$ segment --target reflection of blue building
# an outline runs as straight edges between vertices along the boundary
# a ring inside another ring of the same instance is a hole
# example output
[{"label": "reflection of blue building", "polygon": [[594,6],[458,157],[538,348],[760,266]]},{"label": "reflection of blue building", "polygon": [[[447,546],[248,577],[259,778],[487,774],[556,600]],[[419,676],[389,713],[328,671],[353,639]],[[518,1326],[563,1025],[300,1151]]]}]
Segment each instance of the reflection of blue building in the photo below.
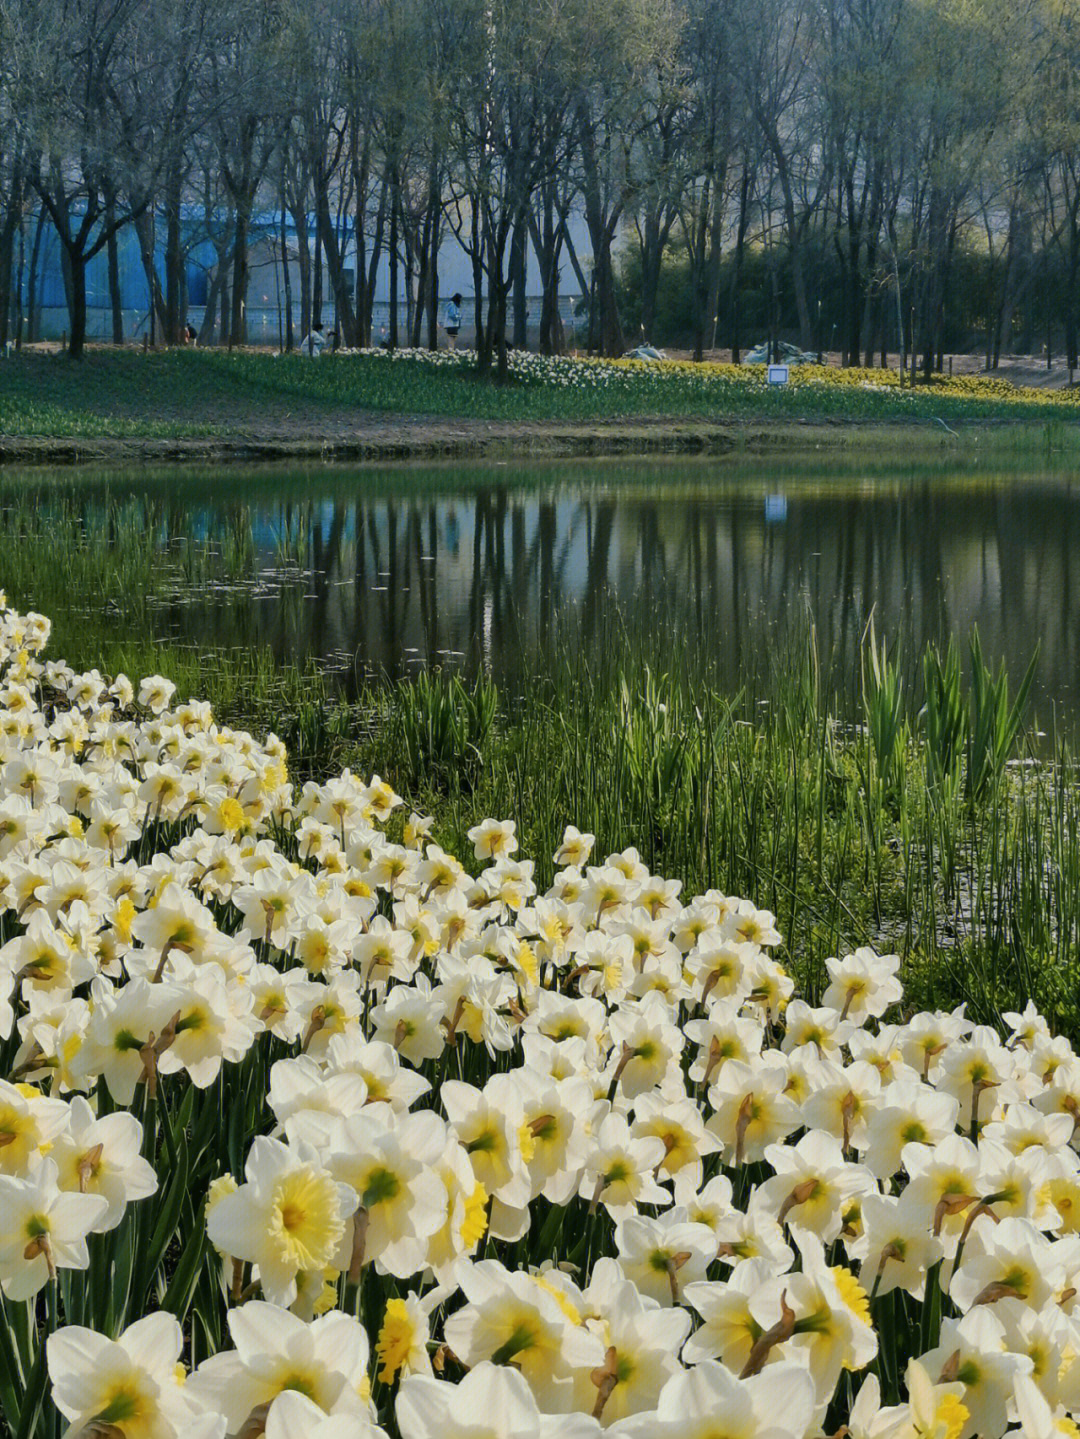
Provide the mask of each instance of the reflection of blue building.
[{"label": "reflection of blue building", "polygon": [[[249,230],[249,279],[246,307],[247,336],[250,343],[278,345],[284,341],[286,292],[282,262],[282,223],[278,213],[268,211],[253,218]],[[28,273],[23,278],[23,313],[34,312],[36,338],[59,338],[69,327],[61,243],[52,222],[45,217],[30,302]],[[188,321],[200,330],[213,292],[212,280],[219,261],[211,227],[220,222],[197,207],[187,207],[182,223]],[[140,242],[133,225],[128,224],[117,235],[119,288],[126,340],[138,340],[148,333],[150,316],[149,288]],[[88,339],[111,339],[112,317],[107,246],[87,266]],[[439,286],[442,297],[459,290],[469,296],[472,289],[471,263],[454,236],[446,238],[439,254]],[[283,226],[296,341],[300,339],[301,315],[300,240],[291,216]],[[384,337],[389,317],[389,262],[384,250],[377,276],[372,331],[374,344]],[[338,231],[347,284],[356,286],[356,245],[351,223],[345,218]],[[153,224],[155,263],[160,284],[164,287],[166,224],[160,213]],[[336,323],[333,290],[324,264],[322,283],[322,319],[328,330]],[[570,333],[576,325],[571,308],[580,291],[571,280],[568,293],[560,297],[564,325]],[[308,222],[307,246],[311,278],[314,285],[316,224],[313,215]],[[400,266],[399,320],[404,330],[408,308],[404,292],[405,274]],[[531,328],[538,324],[541,305],[534,299],[529,306]],[[539,268],[530,249],[527,273],[535,278]],[[587,243],[578,235],[576,250],[584,256]],[[32,242],[28,234],[25,249],[29,258]],[[464,338],[468,338],[468,300]]]}]

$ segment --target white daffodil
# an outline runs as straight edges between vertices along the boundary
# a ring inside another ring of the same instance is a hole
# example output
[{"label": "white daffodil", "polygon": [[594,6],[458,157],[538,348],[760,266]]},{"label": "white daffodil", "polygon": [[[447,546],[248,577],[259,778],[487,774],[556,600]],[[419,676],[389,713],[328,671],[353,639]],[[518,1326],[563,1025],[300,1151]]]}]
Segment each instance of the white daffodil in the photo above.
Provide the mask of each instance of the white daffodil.
[{"label": "white daffodil", "polygon": [[489,1195],[497,1194],[510,1206],[519,1206],[528,1203],[531,1187],[521,1151],[520,1134],[524,1124],[523,1107],[512,1078],[495,1075],[482,1092],[470,1085],[457,1081],[445,1081],[439,1094],[451,1129],[470,1158],[476,1178]]},{"label": "white daffodil", "polygon": [[784,1231],[772,1214],[758,1210],[746,1211],[733,1208],[713,1224],[718,1247],[717,1256],[722,1264],[735,1264],[748,1259],[761,1258],[769,1261],[775,1273],[786,1273],[794,1259],[794,1251],[785,1239]]},{"label": "white daffodil", "polygon": [[449,1282],[457,1260],[463,1255],[473,1253],[487,1231],[489,1198],[483,1185],[477,1181],[469,1157],[459,1144],[449,1144],[435,1170],[444,1189],[442,1226],[428,1239],[427,1262],[440,1282]]},{"label": "white daffodil", "polygon": [[361,1032],[353,1032],[333,1036],[329,1042],[324,1062],[328,1075],[354,1074],[362,1078],[366,1087],[368,1103],[386,1103],[397,1112],[405,1112],[432,1088],[429,1081],[401,1062],[398,1050],[391,1044],[378,1039],[366,1040]]},{"label": "white daffodil", "polygon": [[672,1377],[662,1390],[655,1412],[630,1417],[607,1431],[620,1439],[717,1439],[721,1434],[724,1439],[806,1439],[815,1409],[815,1387],[806,1368],[788,1363],[771,1366],[767,1374],[740,1380],[718,1362],[705,1362]]},{"label": "white daffodil", "polygon": [[1071,1417],[1063,1413],[1056,1414],[1034,1381],[1027,1375],[1018,1375],[1015,1380],[1014,1394],[1019,1425],[1018,1433],[1025,1439],[1074,1439],[1079,1430]]},{"label": "white daffodil", "polygon": [[703,1171],[703,1159],[721,1149],[720,1141],[707,1130],[699,1110],[689,1097],[673,1100],[667,1092],[656,1090],[638,1096],[634,1106],[634,1119],[631,1132],[636,1137],[659,1137],[665,1146],[665,1156],[657,1173],[657,1179],[672,1180],[676,1203],[685,1204],[700,1189]]},{"label": "white daffodil", "polygon": [[394,1409],[402,1439],[595,1439],[601,1433],[598,1422],[581,1414],[559,1414],[553,1417],[541,1414],[531,1389],[518,1372],[489,1363],[480,1363],[456,1385],[424,1376],[410,1376],[404,1380]]},{"label": "white daffodil", "polygon": [[844,1153],[851,1156],[853,1151],[862,1152],[867,1146],[869,1121],[877,1106],[881,1088],[880,1074],[874,1066],[865,1060],[857,1060],[843,1067],[831,1060],[818,1060],[813,1067],[812,1088],[803,1105],[806,1127],[827,1132],[840,1141]]},{"label": "white daffodil", "polygon": [[514,854],[518,848],[514,821],[500,821],[488,818],[468,831],[467,837],[473,844],[475,858],[479,860],[493,859]]},{"label": "white daffodil", "polygon": [[1040,1147],[1051,1153],[1064,1148],[1072,1140],[1073,1118],[1065,1113],[1043,1113],[1032,1104],[1024,1102],[1016,1102],[1007,1105],[1001,1118],[983,1125],[980,1137],[988,1141],[1001,1144],[1011,1152],[1018,1155],[1031,1148]]},{"label": "white daffodil", "polygon": [[967,1211],[981,1199],[979,1150],[970,1141],[957,1134],[951,1134],[932,1146],[921,1142],[904,1144],[901,1161],[911,1180],[905,1192],[907,1201],[921,1212],[929,1232],[940,1237],[947,1257],[952,1258],[969,1216]]},{"label": "white daffodil", "polygon": [[624,1277],[618,1262],[606,1258],[596,1265],[586,1299],[596,1316],[587,1321],[605,1347],[605,1363],[596,1370],[578,1371],[575,1377],[576,1408],[599,1418],[606,1429],[632,1414],[654,1409],[665,1383],[681,1369],[677,1356],[691,1325],[690,1316],[682,1309],[662,1308],[643,1296],[633,1282]]},{"label": "white daffodil", "polygon": [[58,1188],[56,1163],[49,1157],[24,1179],[0,1174],[0,1287],[10,1300],[30,1299],[61,1269],[85,1270],[89,1264],[87,1234],[100,1227],[110,1204],[101,1195],[63,1192]]},{"label": "white daffodil", "polygon": [[68,1125],[52,1144],[51,1155],[58,1167],[58,1183],[63,1190],[102,1195],[108,1202],[108,1208],[94,1229],[98,1231],[111,1230],[119,1224],[128,1203],[149,1197],[157,1191],[158,1181],[154,1168],[141,1154],[143,1128],[132,1114],[120,1111],[97,1118],[85,1098],[76,1095],[68,1105]]},{"label": "white daffodil", "polygon": [[677,1065],[682,1046],[681,1035],[672,1023],[668,1006],[662,994],[652,991],[631,1007],[624,1005],[610,1016],[609,1026],[613,1047],[609,1078],[625,1099],[630,1100],[662,1084],[672,1067]]},{"label": "white daffodil", "polygon": [[775,1277],[775,1270],[769,1260],[751,1259],[736,1263],[727,1282],[705,1281],[689,1284],[684,1291],[684,1299],[700,1316],[702,1323],[687,1340],[681,1356],[685,1364],[697,1364],[710,1360],[719,1360],[734,1373],[740,1373],[748,1362],[755,1343],[764,1331],[751,1312],[750,1300],[765,1283]]},{"label": "white daffodil", "polygon": [[1059,1303],[1051,1302],[1037,1311],[1021,1300],[1005,1297],[993,1303],[993,1314],[1002,1327],[1005,1348],[1008,1352],[1027,1356],[1032,1362],[1031,1376],[1050,1404],[1062,1404],[1069,1410],[1080,1410],[1080,1369],[1077,1365],[1076,1341],[1080,1335],[1075,1318],[1064,1313]]},{"label": "white daffodil", "polygon": [[448,1317],[445,1323],[446,1342],[463,1363],[473,1367],[486,1359],[499,1366],[511,1365],[525,1377],[540,1407],[550,1413],[569,1409],[575,1370],[590,1370],[604,1363],[604,1346],[598,1337],[573,1317],[569,1317],[555,1292],[526,1273],[508,1270],[496,1260],[460,1261],[455,1271],[467,1304]]},{"label": "white daffodil", "polygon": [[911,1360],[905,1376],[909,1395],[909,1423],[899,1431],[906,1438],[910,1435],[912,1439],[959,1439],[969,1424],[970,1414],[963,1400],[964,1390],[963,1385],[955,1382],[932,1382],[929,1371],[922,1361]]},{"label": "white daffodil", "polygon": [[801,1000],[793,1000],[786,1010],[784,1018],[785,1032],[781,1047],[784,1053],[790,1054],[796,1049],[809,1045],[813,1046],[820,1058],[836,1056],[856,1027],[854,1023],[842,1017],[837,1010],[825,1006],[813,1008]]},{"label": "white daffodil", "polygon": [[278,1060],[271,1066],[267,1099],[281,1129],[293,1117],[320,1115],[343,1119],[361,1113],[368,1101],[369,1093],[367,1084],[360,1074],[351,1072],[330,1074],[308,1056],[302,1054],[294,1058]]},{"label": "white daffodil", "polygon": [[[381,1270],[404,1279],[425,1266],[428,1238],[442,1226],[446,1194],[436,1169],[449,1143],[447,1127],[440,1117],[429,1110],[397,1117],[387,1106],[378,1106],[378,1119],[372,1111],[351,1116],[331,1127],[327,1168],[359,1198],[349,1276],[356,1279],[361,1264],[375,1261]],[[303,1127],[294,1119],[286,1127],[290,1138]]]},{"label": "white daffodil", "polygon": [[433,1371],[427,1347],[430,1336],[429,1314],[432,1303],[444,1291],[433,1291],[431,1298],[423,1301],[414,1294],[388,1299],[375,1347],[379,1362],[378,1376],[381,1382],[390,1384],[401,1375],[419,1374],[431,1375]]},{"label": "white daffodil", "polygon": [[99,976],[91,985],[92,1005],[82,1044],[71,1065],[73,1075],[86,1082],[103,1077],[114,1101],[123,1107],[132,1103],[137,1085],[148,1076],[147,1051],[163,1034],[184,1003],[185,995],[182,988],[166,982],[156,983],[141,977],[115,987]]},{"label": "white daffodil", "polygon": [[[827,1266],[821,1241],[808,1231],[801,1238],[803,1270],[770,1280],[750,1299],[750,1310],[766,1337],[772,1335],[788,1355],[802,1351],[822,1402],[831,1397],[842,1370],[860,1370],[872,1361],[878,1349],[877,1336],[871,1322],[868,1296],[849,1269],[839,1266]],[[775,1345],[762,1342],[762,1347],[754,1356],[755,1361],[764,1362]]]},{"label": "white daffodil", "polygon": [[1066,1272],[1064,1262],[1055,1255],[1055,1246],[1028,1220],[1007,1217],[995,1225],[988,1216],[980,1216],[971,1227],[959,1266],[951,1276],[948,1285],[949,1296],[962,1312],[976,1305],[991,1304],[1004,1297],[1019,1298],[1038,1310],[1063,1287]]},{"label": "white daffodil", "polygon": [[908,1023],[901,1034],[901,1050],[906,1061],[925,1081],[940,1068],[941,1058],[950,1046],[972,1030],[973,1026],[964,1016],[964,1005],[949,1013],[940,1012],[916,1014]]},{"label": "white daffodil", "polygon": [[588,1148],[581,1192],[593,1208],[600,1203],[615,1220],[634,1214],[639,1204],[645,1203],[665,1206],[671,1203],[671,1194],[659,1185],[652,1176],[665,1157],[664,1142],[653,1136],[634,1138],[627,1120],[621,1114],[609,1113],[601,1121]]},{"label": "white daffodil", "polygon": [[681,1303],[683,1286],[701,1281],[715,1256],[717,1244],[715,1234],[707,1226],[688,1222],[681,1211],[673,1211],[656,1219],[635,1215],[626,1216],[615,1225],[615,1245],[619,1262],[628,1279],[634,1282],[641,1293],[664,1307]]},{"label": "white daffodil", "polygon": [[155,714],[162,714],[167,708],[176,692],[176,685],[159,674],[143,678],[140,683],[137,696],[137,704]]},{"label": "white daffodil", "polygon": [[713,1111],[705,1126],[722,1141],[729,1164],[753,1163],[763,1158],[767,1147],[783,1139],[797,1128],[801,1122],[798,1108],[785,1092],[789,1076],[789,1068],[786,1057],[773,1051],[762,1055],[760,1061],[750,1064],[732,1059],[721,1068],[709,1093],[709,1101]]},{"label": "white daffodil", "polygon": [[26,1085],[13,1085],[0,1078],[0,1175],[24,1176],[37,1165],[66,1127],[69,1119],[68,1106],[62,1101],[44,1097],[33,1087]]},{"label": "white daffodil", "polygon": [[526,1066],[517,1073],[517,1087],[521,1102],[521,1125],[518,1132],[518,1141],[533,1197],[541,1193],[554,1205],[566,1204],[577,1191],[584,1166],[588,1142],[586,1119],[593,1109],[592,1089],[584,1078],[572,1078],[561,1081],[551,1079]]},{"label": "white daffodil", "polygon": [[426,1060],[439,1059],[447,1045],[444,1005],[433,992],[430,981],[426,975],[418,973],[410,984],[397,984],[371,1011],[374,1038],[411,1064],[421,1064]]},{"label": "white daffodil", "polygon": [[762,1026],[755,1018],[742,1016],[736,1000],[720,999],[711,1003],[706,1018],[689,1020],[682,1027],[687,1038],[697,1045],[697,1053],[687,1076],[695,1083],[708,1085],[722,1066],[732,1059],[752,1064],[761,1051],[764,1037]]},{"label": "white daffodil", "polygon": [[901,1439],[909,1422],[907,1406],[894,1406],[883,1410],[881,1404],[880,1385],[876,1375],[871,1373],[864,1378],[850,1412],[847,1429],[851,1439]]},{"label": "white daffodil", "polygon": [[115,1341],[89,1329],[76,1326],[63,1327],[48,1338],[46,1352],[53,1399],[61,1414],[70,1422],[69,1434],[108,1433],[128,1439],[188,1439],[188,1435],[223,1436],[225,1423],[214,1416],[205,1417],[186,1385],[177,1381],[177,1365],[183,1342],[180,1326],[171,1315],[157,1311],[128,1326]]},{"label": "white daffodil", "polygon": [[[6,968],[11,972],[15,984],[23,986],[24,994],[31,989],[69,991],[91,978],[98,970],[92,955],[85,949],[74,945],[67,932],[53,921],[45,908],[30,914],[25,932],[0,947],[0,970]],[[101,922],[99,918],[92,921],[95,930]]]},{"label": "white daffodil", "polygon": [[941,1094],[924,1082],[900,1080],[886,1086],[868,1115],[862,1161],[879,1180],[887,1180],[900,1169],[903,1146],[913,1142],[932,1146],[955,1132],[960,1108],[959,1102],[953,1095]]},{"label": "white daffodil", "polygon": [[216,1354],[203,1362],[187,1381],[186,1391],[200,1407],[226,1414],[230,1433],[239,1432],[252,1413],[287,1391],[297,1391],[312,1401],[323,1414],[339,1413],[364,1417],[368,1414],[367,1397],[368,1335],[359,1320],[335,1310],[308,1323],[274,1304],[253,1300],[228,1311],[228,1325],[236,1349]]},{"label": "white daffodil", "polygon": [[868,1169],[846,1161],[839,1139],[820,1130],[810,1130],[794,1146],[770,1145],[764,1155],[777,1173],[754,1190],[751,1208],[774,1214],[780,1224],[787,1222],[797,1243],[807,1231],[828,1243],[838,1238],[844,1225],[844,1210],[855,1197],[877,1192],[875,1182]]},{"label": "white daffodil", "polygon": [[307,1396],[297,1391],[284,1391],[270,1404],[265,1421],[265,1439],[386,1439],[386,1432],[365,1414],[336,1414],[329,1416]]},{"label": "white daffodil", "polygon": [[957,1320],[943,1319],[940,1341],[937,1347],[921,1357],[920,1362],[927,1375],[939,1375],[946,1381],[963,1385],[961,1400],[969,1414],[961,1430],[949,1439],[970,1439],[977,1434],[982,1439],[1000,1439],[1007,1425],[1007,1414],[1017,1376],[1031,1373],[1033,1365],[1029,1356],[1004,1352],[1004,1327],[985,1306],[980,1306]]},{"label": "white daffodil", "polygon": [[989,1102],[983,1096],[1013,1076],[1017,1066],[1015,1052],[1006,1049],[996,1031],[988,1026],[976,1026],[966,1038],[950,1044],[942,1057],[937,1082],[938,1089],[957,1098],[960,1105],[958,1124],[966,1132],[986,1119]]},{"label": "white daffodil", "polygon": [[272,1139],[257,1137],[253,1142],[245,1167],[246,1184],[220,1199],[207,1216],[207,1229],[210,1240],[223,1254],[257,1264],[264,1295],[271,1302],[288,1306],[296,1296],[296,1278],[299,1271],[348,1268],[352,1247],[351,1218],[359,1202],[354,1190],[336,1180],[319,1164],[317,1153],[301,1143],[292,1148]]},{"label": "white daffodil", "polygon": [[879,956],[871,948],[861,948],[841,959],[828,958],[825,962],[831,980],[822,998],[823,1004],[839,1011],[843,1018],[861,1022],[869,1017],[878,1018],[901,997],[902,989],[897,973],[901,962],[898,955]]},{"label": "white daffodil", "polygon": [[183,996],[171,1027],[176,1037],[158,1060],[161,1074],[184,1072],[196,1088],[205,1089],[216,1079],[223,1062],[238,1063],[250,1049],[258,1026],[252,1011],[252,996],[246,984],[231,983],[216,965],[208,964],[192,967],[185,959],[175,980]]},{"label": "white daffodil", "polygon": [[595,835],[581,832],[574,825],[569,825],[565,828],[562,840],[553,857],[553,862],[560,867],[571,866],[579,868],[586,864],[595,843]]},{"label": "white daffodil", "polygon": [[904,1194],[898,1198],[888,1195],[867,1194],[860,1199],[862,1233],[856,1241],[848,1245],[849,1253],[860,1260],[860,1282],[867,1293],[886,1294],[901,1287],[916,1298],[922,1299],[927,1273],[943,1256],[942,1241],[928,1232],[924,1208],[914,1205]]}]

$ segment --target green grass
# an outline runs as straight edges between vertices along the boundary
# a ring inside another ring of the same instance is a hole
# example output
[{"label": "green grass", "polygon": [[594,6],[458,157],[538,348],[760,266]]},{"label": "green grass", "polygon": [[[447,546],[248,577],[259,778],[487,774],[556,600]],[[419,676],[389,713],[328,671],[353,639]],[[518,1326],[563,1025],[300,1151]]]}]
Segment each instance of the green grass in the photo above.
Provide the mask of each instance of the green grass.
[{"label": "green grass", "polygon": [[1046,444],[1058,445],[1071,438],[1079,412],[1074,398],[1042,392],[1014,392],[994,382],[966,390],[959,381],[914,391],[873,387],[853,372],[814,372],[785,390],[766,390],[760,366],[722,372],[722,367],[683,365],[668,371],[643,364],[611,371],[567,360],[549,368],[526,358],[513,383],[499,387],[455,361],[436,365],[407,356],[370,355],[325,357],[315,364],[303,357],[211,351],[95,352],[78,363],[36,352],[0,362],[0,434],[13,437],[118,438],[216,437],[259,424],[316,429],[322,424],[347,422],[361,412],[514,422],[589,423],[621,418],[669,417],[698,420],[917,422],[938,427],[963,422],[1033,421],[1046,428]]}]

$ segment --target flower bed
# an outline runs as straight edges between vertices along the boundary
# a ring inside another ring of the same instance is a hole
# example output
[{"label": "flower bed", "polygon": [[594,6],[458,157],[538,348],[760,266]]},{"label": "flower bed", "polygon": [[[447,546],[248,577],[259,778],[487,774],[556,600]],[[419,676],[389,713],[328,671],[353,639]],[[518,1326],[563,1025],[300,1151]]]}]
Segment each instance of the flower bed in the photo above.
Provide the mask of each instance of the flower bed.
[{"label": "flower bed", "polygon": [[540,895],[509,820],[476,825],[467,864],[443,851],[385,783],[349,774],[294,790],[281,743],[218,727],[204,702],[177,704],[166,680],[111,681],[42,659],[49,621],[3,608],[0,596],[0,1408],[11,1434],[109,1439],[403,1435],[403,1439],[611,1435],[793,1439],[836,1434],[996,1439],[1011,1426],[1031,1439],[1076,1432],[1067,1416],[1080,1410],[1080,1162],[1073,1146],[1080,1106],[1080,1062],[1029,1006],[1000,1034],[954,1013],[905,1013],[896,958],[863,949],[832,961],[822,1006],[809,1008],[772,952],[783,943],[770,913],[716,891],[684,900],[678,882],[650,874],[632,849],[591,864],[592,837],[567,827],[552,888]]},{"label": "flower bed", "polygon": [[[631,395],[652,394],[659,401],[666,392],[685,394],[688,390],[715,401],[723,397],[777,391],[767,383],[767,366],[678,360],[651,361],[634,358],[606,359],[543,355],[514,349],[509,356],[509,370],[514,379],[526,385],[578,391],[622,390]],[[937,395],[1023,404],[1059,403],[1068,407],[1080,403],[1080,387],[1052,391],[1017,385],[999,375],[934,375],[929,382],[922,380],[912,391],[896,369],[845,367],[811,364],[789,365],[788,393],[818,389],[888,392],[892,397]],[[475,354],[462,350],[431,351],[424,349],[342,351],[337,359],[359,356],[368,361],[378,359],[401,367],[467,373],[475,368]]]}]

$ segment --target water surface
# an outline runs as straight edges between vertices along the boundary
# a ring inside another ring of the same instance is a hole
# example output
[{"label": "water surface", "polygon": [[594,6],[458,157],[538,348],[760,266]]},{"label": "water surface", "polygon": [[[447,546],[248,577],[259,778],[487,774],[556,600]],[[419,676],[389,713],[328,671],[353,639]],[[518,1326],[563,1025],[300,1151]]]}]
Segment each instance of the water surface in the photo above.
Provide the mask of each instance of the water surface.
[{"label": "water surface", "polygon": [[[615,629],[625,628],[662,668],[681,661],[702,667],[727,688],[764,684],[787,640],[813,623],[824,670],[843,694],[855,692],[862,638],[872,614],[877,634],[914,661],[926,643],[980,631],[985,651],[1019,678],[1038,642],[1037,705],[1041,720],[1073,712],[1080,648],[1080,486],[1072,475],[1036,462],[1014,467],[811,455],[802,460],[647,460],[426,467],[169,471],[83,475],[5,471],[0,478],[0,580],[14,603],[52,613],[76,663],[71,635],[113,633],[136,622],[158,640],[218,649],[267,645],[281,662],[314,661],[340,675],[347,690],[374,673],[398,676],[432,665],[484,668],[509,694],[527,687],[566,648],[597,662],[610,652]],[[141,544],[153,550],[152,571],[134,605],[124,562]],[[54,556],[60,542],[82,548],[77,586]]]}]

